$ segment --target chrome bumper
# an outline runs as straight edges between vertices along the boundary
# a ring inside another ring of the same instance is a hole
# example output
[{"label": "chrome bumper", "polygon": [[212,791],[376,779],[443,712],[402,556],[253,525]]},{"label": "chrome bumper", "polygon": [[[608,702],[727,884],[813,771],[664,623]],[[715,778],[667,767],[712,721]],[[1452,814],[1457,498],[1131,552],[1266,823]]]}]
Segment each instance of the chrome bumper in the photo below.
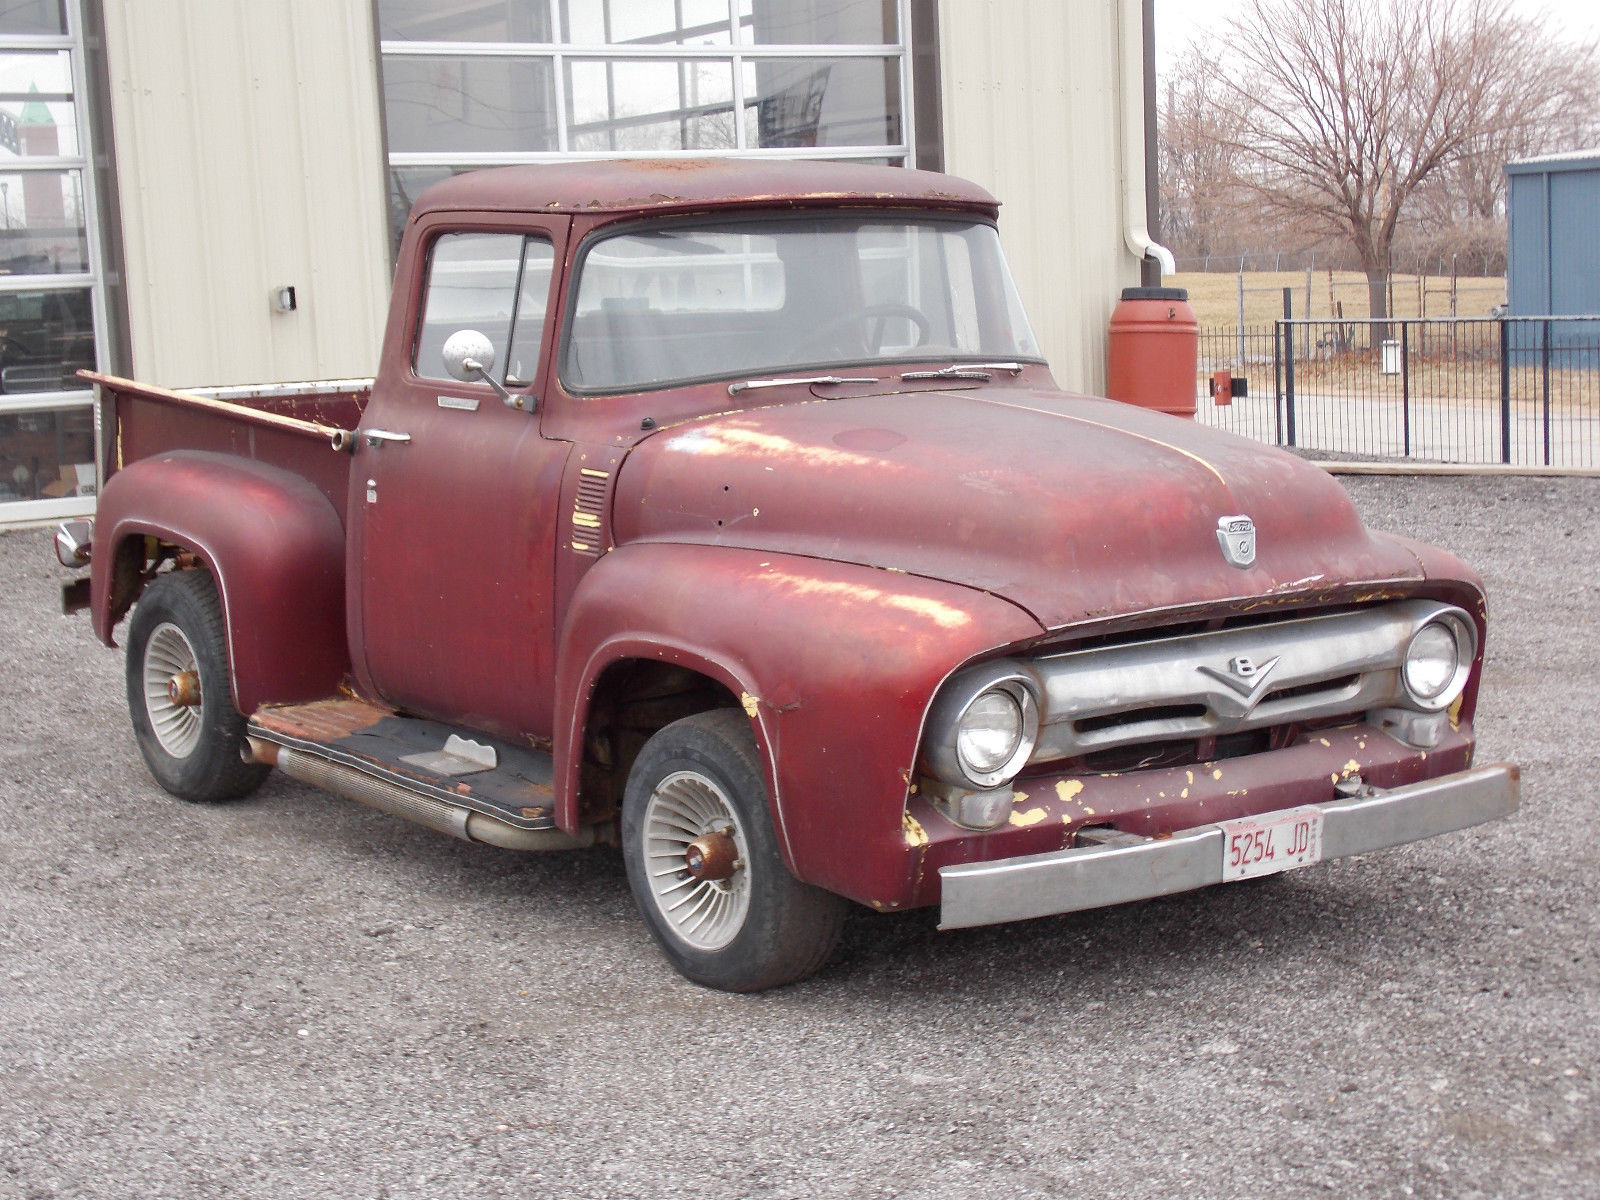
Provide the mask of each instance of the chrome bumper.
[{"label": "chrome bumper", "polygon": [[[1160,840],[1113,833],[1104,843],[1004,860],[941,867],[942,897],[940,928],[972,927],[1082,910],[1178,893],[1222,882],[1224,832],[1216,825],[1204,825]],[[1500,763],[1390,790],[1372,789],[1360,796],[1317,805],[1323,813],[1322,859],[1369,853],[1507,816],[1518,807],[1519,770],[1514,764]]]}]

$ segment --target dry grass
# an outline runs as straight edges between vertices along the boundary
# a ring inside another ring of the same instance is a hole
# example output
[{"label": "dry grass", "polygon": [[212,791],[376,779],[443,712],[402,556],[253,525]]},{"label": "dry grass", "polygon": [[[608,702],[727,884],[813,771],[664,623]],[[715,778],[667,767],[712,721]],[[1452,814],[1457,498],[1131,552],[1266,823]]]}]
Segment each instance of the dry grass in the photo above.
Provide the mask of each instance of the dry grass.
[{"label": "dry grass", "polygon": [[[1359,272],[1315,270],[1311,274],[1309,312],[1306,271],[1245,272],[1245,325],[1267,325],[1282,315],[1282,291],[1286,286],[1293,290],[1294,317],[1336,317],[1340,303],[1345,318],[1363,319],[1369,316],[1366,278]],[[1238,325],[1238,275],[1185,273],[1166,277],[1164,285],[1187,288],[1202,329]],[[1394,278],[1394,316],[1447,317],[1451,315],[1450,278],[1406,275]],[[1459,277],[1456,283],[1456,316],[1488,316],[1491,307],[1506,302],[1505,281],[1503,277]]]}]

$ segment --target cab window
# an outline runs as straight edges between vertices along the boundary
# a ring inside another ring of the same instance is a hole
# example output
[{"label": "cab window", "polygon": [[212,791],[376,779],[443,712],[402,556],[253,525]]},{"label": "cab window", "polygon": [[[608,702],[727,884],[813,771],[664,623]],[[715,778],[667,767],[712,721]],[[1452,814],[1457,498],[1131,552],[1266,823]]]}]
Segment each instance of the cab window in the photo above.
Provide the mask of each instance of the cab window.
[{"label": "cab window", "polygon": [[541,238],[505,233],[450,233],[437,238],[431,252],[413,364],[418,377],[443,380],[451,378],[443,365],[442,347],[451,334],[464,329],[475,329],[488,337],[496,349],[495,374],[507,383],[531,383],[536,372],[554,260],[552,244]]}]

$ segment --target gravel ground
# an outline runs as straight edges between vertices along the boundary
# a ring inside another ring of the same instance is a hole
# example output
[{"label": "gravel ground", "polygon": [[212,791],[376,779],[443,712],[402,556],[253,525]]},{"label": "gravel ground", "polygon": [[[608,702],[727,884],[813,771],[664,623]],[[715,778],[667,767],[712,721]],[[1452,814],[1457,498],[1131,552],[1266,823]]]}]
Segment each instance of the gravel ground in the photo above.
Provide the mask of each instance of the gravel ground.
[{"label": "gravel ground", "polygon": [[93,642],[86,619],[54,616],[58,570],[39,531],[0,536],[0,716],[6,727],[0,809],[0,1197],[663,1197],[691,1192],[730,1197],[1258,1196],[1600,1197],[1600,969],[1595,797],[1600,771],[1600,481],[1354,478],[1347,481],[1369,521],[1441,543],[1471,559],[1489,579],[1493,609],[1479,761],[1512,758],[1525,766],[1523,811],[1509,822],[1250,885],[1008,927],[940,934],[927,914],[858,917],[833,963],[808,983],[753,998],[706,993],[672,974],[637,921],[615,852],[529,858],[455,842],[275,777],[251,800],[212,810],[171,801],[145,775],[126,723],[119,656]]}]

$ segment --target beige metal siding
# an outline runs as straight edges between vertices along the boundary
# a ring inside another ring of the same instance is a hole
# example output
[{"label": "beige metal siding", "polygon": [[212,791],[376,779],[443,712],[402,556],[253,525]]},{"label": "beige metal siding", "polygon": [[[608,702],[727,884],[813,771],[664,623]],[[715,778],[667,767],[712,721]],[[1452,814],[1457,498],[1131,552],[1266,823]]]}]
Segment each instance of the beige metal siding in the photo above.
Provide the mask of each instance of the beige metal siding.
[{"label": "beige metal siding", "polygon": [[1122,288],[1139,283],[1139,263],[1124,245],[1118,2],[1110,0],[940,0],[940,46],[946,171],[982,183],[1002,201],[1000,224],[1007,254],[1032,322],[1058,381],[1068,387],[1103,393],[1108,320]]},{"label": "beige metal siding", "polygon": [[[105,17],[134,371],[145,380],[171,386],[264,382],[372,375],[387,309],[389,264],[385,235],[385,187],[371,0],[282,0],[254,5],[203,0],[107,0]],[[268,294],[275,285],[295,285],[299,309],[286,315],[272,312]]]}]

